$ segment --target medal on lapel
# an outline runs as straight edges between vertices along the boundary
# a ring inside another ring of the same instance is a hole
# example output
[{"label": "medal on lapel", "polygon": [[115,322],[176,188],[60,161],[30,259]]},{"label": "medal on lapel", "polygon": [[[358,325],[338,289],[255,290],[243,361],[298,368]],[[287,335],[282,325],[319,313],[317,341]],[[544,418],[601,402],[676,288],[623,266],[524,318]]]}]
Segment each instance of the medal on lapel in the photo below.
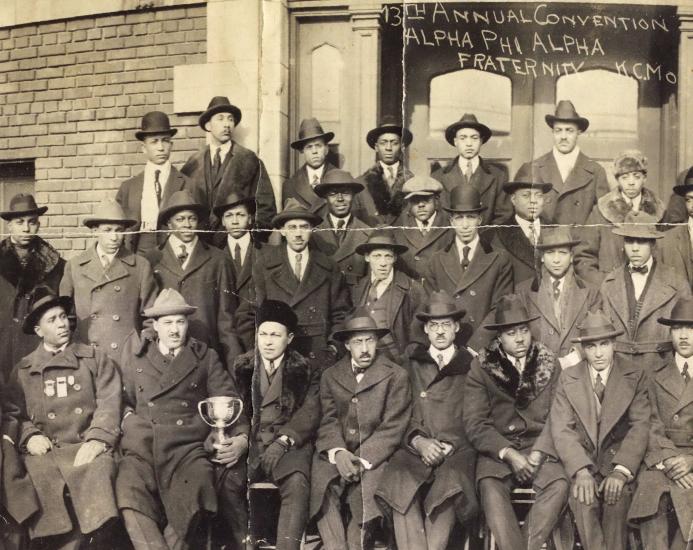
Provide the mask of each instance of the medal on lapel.
[{"label": "medal on lapel", "polygon": [[44,383],[44,391],[45,395],[49,397],[53,397],[55,394],[55,381],[53,380],[45,380]]},{"label": "medal on lapel", "polygon": [[67,377],[63,376],[61,377],[57,377],[56,381],[57,397],[62,398],[67,397]]}]

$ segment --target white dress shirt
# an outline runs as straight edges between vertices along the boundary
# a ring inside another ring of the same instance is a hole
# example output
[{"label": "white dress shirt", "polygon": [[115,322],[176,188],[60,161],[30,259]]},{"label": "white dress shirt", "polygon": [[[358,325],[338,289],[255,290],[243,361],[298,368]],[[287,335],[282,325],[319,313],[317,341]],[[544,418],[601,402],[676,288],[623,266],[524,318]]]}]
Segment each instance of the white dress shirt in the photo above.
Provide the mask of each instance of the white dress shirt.
[{"label": "white dress shirt", "polygon": [[555,146],[552,152],[562,179],[564,184],[575,165],[580,151],[579,146],[576,146],[570,153],[566,154],[562,153]]},{"label": "white dress shirt", "polygon": [[328,214],[328,215],[330,222],[332,228],[336,229],[338,224],[340,220],[344,220],[344,228],[349,225],[350,220],[351,218],[351,214],[349,214],[345,217],[341,218],[335,216],[331,213]]},{"label": "white dress shirt", "polygon": [[371,272],[371,279],[370,277],[371,286],[376,285],[376,293],[378,300],[392,283],[394,276],[394,268],[390,270],[389,275],[384,279],[377,281],[373,274]]},{"label": "white dress shirt", "polygon": [[175,357],[179,354],[182,349],[182,346],[172,350],[166,346],[159,340],[157,343],[158,347],[159,350],[162,355],[166,357],[172,352],[174,357]]},{"label": "white dress shirt", "polygon": [[458,157],[458,163],[459,167],[463,174],[466,174],[468,163],[472,162],[471,163],[471,174],[474,174],[479,166],[480,162],[480,157],[477,155],[471,159],[467,159],[461,156]]},{"label": "white dress shirt", "polygon": [[471,242],[466,244],[462,242],[459,238],[456,238],[455,241],[458,253],[460,260],[464,259],[464,246],[469,247],[468,261],[471,263],[479,243],[479,238],[478,233]]},{"label": "white dress shirt", "polygon": [[178,258],[182,253],[181,246],[185,246],[187,254],[185,261],[181,265],[181,267],[184,271],[189,263],[196,245],[199,239],[196,235],[191,242],[187,243],[182,242],[175,234],[171,234],[168,240],[175,257]]},{"label": "white dress shirt", "polygon": [[210,145],[210,151],[212,167],[214,165],[217,148],[219,151],[221,164],[223,164],[232,147],[233,142],[230,140],[225,143],[220,145]]},{"label": "white dress shirt", "polygon": [[158,165],[151,162],[146,163],[144,171],[144,177],[141,202],[140,207],[140,215],[142,222],[141,229],[146,230],[153,231],[157,229],[157,220],[159,212],[159,203],[157,200],[155,184],[155,172],[160,170],[159,181],[161,188],[161,195],[163,197],[166,186],[171,170],[171,163],[167,160],[164,164]]},{"label": "white dress shirt", "polygon": [[636,300],[639,300],[645,287],[647,283],[648,278],[651,274],[652,268],[654,261],[651,256],[645,265],[649,268],[647,274],[644,274],[636,272],[630,273],[631,279],[633,284],[635,296]]},{"label": "white dress shirt", "polygon": [[104,252],[99,243],[96,243],[96,253],[101,263],[104,268],[104,256],[107,260],[109,266],[113,262],[118,252],[118,251],[109,254]]},{"label": "white dress shirt", "polygon": [[[322,180],[322,176],[324,172],[325,165],[324,164],[319,167],[315,169],[306,164],[308,180],[312,188],[313,187]],[[317,181],[315,180],[317,175]]]},{"label": "white dress shirt", "polygon": [[693,218],[689,216],[688,221],[688,226],[689,238],[691,243],[691,247],[693,247]]},{"label": "white dress shirt", "polygon": [[[385,181],[386,181],[390,187],[394,182],[397,176],[398,171],[400,162],[398,161],[393,164],[388,165],[381,161],[379,163],[383,170],[383,172],[386,177]],[[387,177],[389,177],[391,171],[392,173],[392,182],[388,182]]]},{"label": "white dress shirt", "polygon": [[[447,366],[452,359],[456,351],[456,348],[454,344],[451,344],[447,349],[441,350],[432,345],[429,346],[428,353],[434,360],[438,365],[439,371],[445,366]],[[443,365],[441,366],[438,360],[438,356],[442,356],[442,361]]]},{"label": "white dress shirt", "polygon": [[291,269],[294,274],[296,273],[296,255],[301,253],[301,275],[301,281],[305,275],[308,263],[309,257],[309,247],[307,246],[302,252],[298,253],[296,252],[287,245],[287,249],[288,259]]},{"label": "white dress shirt", "polygon": [[531,237],[530,226],[533,226],[536,240],[538,241],[540,235],[541,227],[541,223],[539,218],[534,219],[536,220],[530,221],[526,220],[515,214],[515,219],[523,233],[531,243]]},{"label": "white dress shirt", "polygon": [[251,243],[250,233],[246,232],[241,238],[237,239],[234,238],[230,235],[227,236],[227,244],[229,248],[232,258],[234,257],[235,253],[235,248],[238,243],[240,247],[241,262],[243,263],[247,251]]},{"label": "white dress shirt", "polygon": [[693,357],[685,358],[679,354],[675,352],[675,362],[680,374],[683,376],[684,364],[687,363],[688,365],[688,373],[693,379]]},{"label": "white dress shirt", "polygon": [[272,361],[273,365],[273,370],[270,366],[270,361],[265,358],[261,356],[261,358],[263,365],[268,377],[272,376],[280,366],[283,360],[284,355],[283,352],[280,356]]},{"label": "white dress shirt", "polygon": [[430,231],[433,225],[434,220],[436,216],[436,213],[434,212],[429,219],[425,222],[421,222],[418,218],[414,218],[417,226],[420,231],[424,231],[426,232]]},{"label": "white dress shirt", "polygon": [[642,193],[638,194],[635,198],[631,199],[621,192],[621,196],[626,203],[631,205],[631,210],[634,212],[638,212],[640,209],[642,198]]}]

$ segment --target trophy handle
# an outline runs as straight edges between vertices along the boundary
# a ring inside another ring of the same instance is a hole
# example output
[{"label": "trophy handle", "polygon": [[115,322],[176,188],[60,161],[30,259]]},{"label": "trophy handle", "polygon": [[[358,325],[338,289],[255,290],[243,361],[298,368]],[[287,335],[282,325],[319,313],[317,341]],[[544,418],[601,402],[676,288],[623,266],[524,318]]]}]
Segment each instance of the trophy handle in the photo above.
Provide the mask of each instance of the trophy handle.
[{"label": "trophy handle", "polygon": [[231,425],[235,424],[240,417],[243,411],[244,405],[243,407],[243,402],[242,400],[237,398],[233,398],[233,402],[238,404],[239,405],[237,414],[234,417],[230,422],[229,425]]},{"label": "trophy handle", "polygon": [[206,400],[201,400],[203,401],[198,402],[198,410],[199,414],[203,420],[207,425],[211,427],[215,427],[215,424],[211,423],[207,419],[206,409],[203,413],[203,405],[205,405],[205,410],[206,408],[207,402]]}]

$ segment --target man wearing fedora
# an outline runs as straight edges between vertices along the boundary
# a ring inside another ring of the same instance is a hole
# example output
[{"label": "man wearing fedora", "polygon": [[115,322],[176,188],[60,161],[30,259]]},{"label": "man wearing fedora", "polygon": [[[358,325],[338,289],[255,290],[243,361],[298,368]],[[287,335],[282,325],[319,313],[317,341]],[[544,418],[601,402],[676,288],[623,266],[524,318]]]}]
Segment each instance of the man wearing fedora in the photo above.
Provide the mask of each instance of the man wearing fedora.
[{"label": "man wearing fedora", "polygon": [[155,247],[165,242],[165,233],[155,233],[164,229],[158,225],[158,216],[161,205],[175,192],[184,189],[192,189],[192,182],[170,163],[173,136],[178,132],[175,128],[171,128],[168,116],[161,111],[152,111],[143,116],[140,129],[134,135],[142,144],[142,149],[146,162],[143,172],[122,182],[115,199],[122,207],[128,217],[137,220],[138,224],[132,229],[138,232],[128,236],[127,242],[131,250],[146,257]]},{"label": "man wearing fedora", "polygon": [[118,363],[123,342],[132,330],[141,330],[143,326],[142,311],[153,303],[156,296],[157,288],[149,261],[142,256],[135,254],[124,245],[124,232],[137,224],[137,220],[128,218],[119,203],[109,198],[97,206],[92,215],[85,218],[83,224],[93,232],[95,242],[83,252],[68,261],[60,286],[60,295],[72,298],[77,322],[75,337],[107,354]]},{"label": "man wearing fedora", "polygon": [[553,189],[545,201],[545,214],[550,221],[557,224],[584,225],[598,199],[609,191],[609,187],[605,170],[597,162],[592,160],[581,151],[578,145],[579,135],[588,129],[589,123],[588,119],[579,116],[570,100],[560,100],[553,115],[549,114],[545,117],[546,123],[552,130],[554,145],[552,151],[530,162],[523,164],[517,173],[515,180],[527,180],[536,182],[553,184]]},{"label": "man wearing fedora", "polygon": [[106,543],[106,536],[118,514],[113,483],[116,471],[113,452],[120,438],[122,383],[117,366],[105,353],[90,346],[72,341],[68,314],[72,306],[72,298],[65,296],[57,297],[49,287],[38,287],[23,326],[25,333],[33,332],[41,339],[36,349],[18,363],[12,375],[11,392],[19,402],[22,413],[21,428],[16,441],[17,447],[24,455],[24,462],[38,495],[41,510],[29,523],[29,534],[39,547],[77,550],[89,538]]},{"label": "man wearing fedora", "polygon": [[[321,368],[317,363],[312,362],[290,347],[299,321],[287,303],[266,299],[259,307],[257,314],[257,347],[238,357],[234,363],[232,372],[248,416],[252,419],[248,465],[248,478],[250,482],[268,480],[278,485],[281,502],[277,531],[276,547],[280,550],[298,550],[307,521],[310,490],[310,472],[315,438],[320,418],[319,392]],[[251,508],[251,532],[256,519]],[[245,506],[245,494],[237,506]]]},{"label": "man wearing fedora", "polygon": [[625,550],[627,543],[627,527],[626,520],[633,490],[632,482],[640,467],[647,447],[650,424],[650,405],[648,401],[648,377],[645,368],[615,356],[615,338],[623,332],[616,328],[602,311],[589,312],[573,341],[580,344],[585,358],[577,365],[563,370],[558,383],[550,415],[550,425],[556,452],[571,482],[569,501],[583,548],[587,550]]},{"label": "man wearing fedora", "polygon": [[476,453],[466,437],[463,424],[463,409],[465,381],[473,357],[468,351],[455,345],[455,337],[460,328],[459,321],[465,312],[450,295],[444,292],[435,292],[416,314],[417,319],[423,323],[427,339],[426,343],[413,343],[407,347],[407,366],[412,385],[413,405],[412,417],[404,437],[404,446],[397,450],[385,469],[376,496],[383,501],[393,516],[394,534],[399,549],[446,550],[456,520],[460,521],[470,535],[470,521],[476,517],[478,509],[474,480]]},{"label": "man wearing fedora", "polygon": [[[486,520],[500,550],[530,549],[539,550],[551,535],[561,517],[567,501],[569,484],[561,465],[551,457],[555,457],[548,419],[549,410],[561,368],[554,354],[540,342],[533,340],[529,325],[537,317],[530,316],[520,299],[515,294],[502,297],[495,310],[495,320],[485,328],[497,331],[497,337],[473,359],[466,383],[463,410],[464,427],[468,438],[478,453],[476,468],[476,481]],[[521,531],[510,500],[511,490],[517,487],[532,487],[537,494]],[[562,542],[554,536],[554,545]],[[573,548],[567,543],[560,547]]]},{"label": "man wearing fedora", "polygon": [[686,215],[683,224],[668,230],[664,235],[660,248],[661,258],[663,263],[672,267],[675,271],[686,279],[693,289],[693,168],[691,168],[686,178],[681,184],[674,186],[673,190],[675,195],[684,202],[684,208]]},{"label": "man wearing fedora", "polygon": [[236,332],[234,314],[238,307],[238,298],[234,294],[235,282],[231,265],[222,251],[199,238],[196,232],[206,217],[207,207],[195,200],[188,190],[175,192],[162,206],[158,223],[168,228],[170,233],[166,242],[158,247],[152,255],[154,275],[159,287],[175,289],[182,294],[187,301],[197,307],[189,320],[191,336],[210,345],[221,357],[226,366],[231,365],[236,356],[243,352]]},{"label": "man wearing fedora", "polygon": [[482,222],[482,214],[486,208],[481,202],[479,192],[472,186],[458,186],[450,193],[450,205],[445,207],[450,219],[445,223],[453,226],[455,238],[448,247],[434,253],[428,262],[424,274],[424,287],[429,295],[435,290],[443,290],[464,303],[467,313],[460,331],[460,341],[466,343],[498,301],[504,295],[512,292],[513,286],[512,263],[505,252],[493,249],[484,239],[480,239],[479,228]]},{"label": "man wearing fedora", "polygon": [[334,336],[345,344],[348,354],[322,373],[320,389],[321,416],[311,474],[310,517],[316,519],[321,538],[326,550],[366,550],[373,547],[372,527],[381,514],[375,500],[375,494],[388,460],[400,445],[411,417],[411,391],[409,379],[406,371],[377,352],[377,340],[388,333],[388,329],[381,329],[365,311],[357,310]]},{"label": "man wearing fedora", "polygon": [[122,436],[121,447],[123,456],[119,464],[116,486],[117,500],[134,549],[203,548],[206,542],[208,520],[215,515],[213,538],[217,544],[241,550],[247,527],[247,509],[233,506],[239,496],[245,497],[245,463],[243,459],[248,447],[248,421],[243,415],[226,432],[226,441],[220,442],[198,412],[198,403],[210,397],[239,397],[232,379],[216,352],[205,343],[189,335],[189,322],[196,309],[176,290],[166,287],[144,313],[153,325],[140,333],[133,332],[127,340],[123,354],[124,413],[121,424]]},{"label": "man wearing fedora", "polygon": [[502,187],[508,176],[499,168],[484,160],[479,156],[481,147],[491,138],[492,132],[490,128],[479,122],[474,114],[465,113],[460,120],[447,127],[445,133],[446,140],[449,144],[457,149],[458,154],[446,167],[439,167],[431,176],[440,181],[445,189],[445,197],[444,204],[447,204],[447,198],[455,187],[465,185],[471,185],[479,192],[482,203],[486,208],[482,216],[482,226],[499,223],[512,215],[509,201],[502,191]]},{"label": "man wearing fedora", "polygon": [[[232,139],[235,128],[240,124],[242,113],[238,107],[230,103],[228,97],[218,96],[211,99],[206,111],[199,116],[199,126],[207,133],[209,144],[189,158],[181,170],[182,173],[192,179],[194,189],[193,196],[202,198],[202,204],[210,211],[219,204],[233,191],[243,196],[255,196],[257,205],[256,224],[258,229],[268,229],[271,225],[271,220],[276,212],[275,198],[271,183],[263,162],[255,154]],[[220,228],[220,220],[213,214],[209,221],[209,227],[214,230]],[[265,232],[260,232],[257,237],[265,242],[267,236]]]},{"label": "man wearing fedora", "polygon": [[35,348],[37,341],[35,333],[25,334],[21,328],[30,307],[31,296],[37,286],[46,285],[57,291],[63,273],[65,262],[51,245],[37,235],[40,227],[40,218],[49,208],[36,205],[33,195],[19,194],[12,197],[8,210],[0,212],[0,216],[5,222],[9,235],[0,242],[0,338],[5,344],[5,350],[0,361],[0,382],[6,381],[16,363]]},{"label": "man wearing fedora", "polygon": [[404,166],[404,150],[413,142],[413,135],[395,116],[384,116],[380,124],[368,132],[366,136],[366,142],[376,153],[376,163],[357,179],[366,187],[366,191],[372,200],[375,211],[370,213],[379,224],[391,225],[400,215],[404,207],[404,195],[402,189],[404,182],[411,178],[414,174]]},{"label": "man wearing fedora", "polygon": [[[669,198],[664,217],[662,221],[668,224],[685,223],[689,216],[685,201],[685,196],[681,195],[680,190],[678,192],[674,189]],[[675,186],[680,186],[693,184],[693,166],[691,166],[679,173],[676,179]]]},{"label": "man wearing fedora", "polygon": [[[637,486],[628,515],[629,520],[638,524],[644,548],[665,548],[673,550],[684,550],[693,538],[693,434],[693,386],[690,382],[693,366],[693,299],[687,298],[678,301],[669,317],[659,319],[659,323],[669,326],[674,354],[669,360],[655,366],[649,391],[650,404],[652,408],[652,422],[649,443],[644,460],[645,465],[638,475]],[[669,537],[670,530],[674,536]]]},{"label": "man wearing fedora", "polygon": [[628,213],[623,222],[612,230],[616,235],[624,239],[623,247],[627,263],[622,264],[606,276],[600,288],[604,311],[621,333],[615,340],[614,348],[617,353],[629,356],[631,360],[643,361],[643,364],[653,365],[666,357],[671,350],[671,343],[667,329],[656,320],[661,316],[668,316],[679,298],[690,296],[691,290],[687,281],[672,268],[656,260],[654,256],[656,242],[664,236],[655,227],[657,220],[643,213],[636,214]]}]

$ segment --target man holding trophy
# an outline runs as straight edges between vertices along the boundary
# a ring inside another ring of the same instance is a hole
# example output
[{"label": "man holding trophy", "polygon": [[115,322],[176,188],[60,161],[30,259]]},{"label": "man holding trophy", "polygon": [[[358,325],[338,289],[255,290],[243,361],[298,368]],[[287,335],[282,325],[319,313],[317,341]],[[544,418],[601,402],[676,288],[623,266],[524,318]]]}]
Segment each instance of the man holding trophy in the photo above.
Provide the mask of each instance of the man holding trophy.
[{"label": "man holding trophy", "polygon": [[[121,445],[123,453],[116,482],[117,500],[129,535],[135,549],[204,548],[209,520],[214,515],[225,530],[215,529],[215,538],[229,548],[242,548],[247,524],[247,511],[237,509],[230,504],[235,493],[245,496],[245,467],[243,457],[247,450],[247,421],[241,416],[242,402],[238,399],[234,384],[215,351],[202,342],[188,336],[188,318],[195,310],[176,290],[164,289],[144,315],[153,320],[152,327],[128,337],[123,350],[124,414],[121,427],[123,434]],[[234,540],[222,540],[223,534],[231,531]],[[211,432],[208,424],[217,427]],[[232,428],[223,431],[240,419]]]}]

